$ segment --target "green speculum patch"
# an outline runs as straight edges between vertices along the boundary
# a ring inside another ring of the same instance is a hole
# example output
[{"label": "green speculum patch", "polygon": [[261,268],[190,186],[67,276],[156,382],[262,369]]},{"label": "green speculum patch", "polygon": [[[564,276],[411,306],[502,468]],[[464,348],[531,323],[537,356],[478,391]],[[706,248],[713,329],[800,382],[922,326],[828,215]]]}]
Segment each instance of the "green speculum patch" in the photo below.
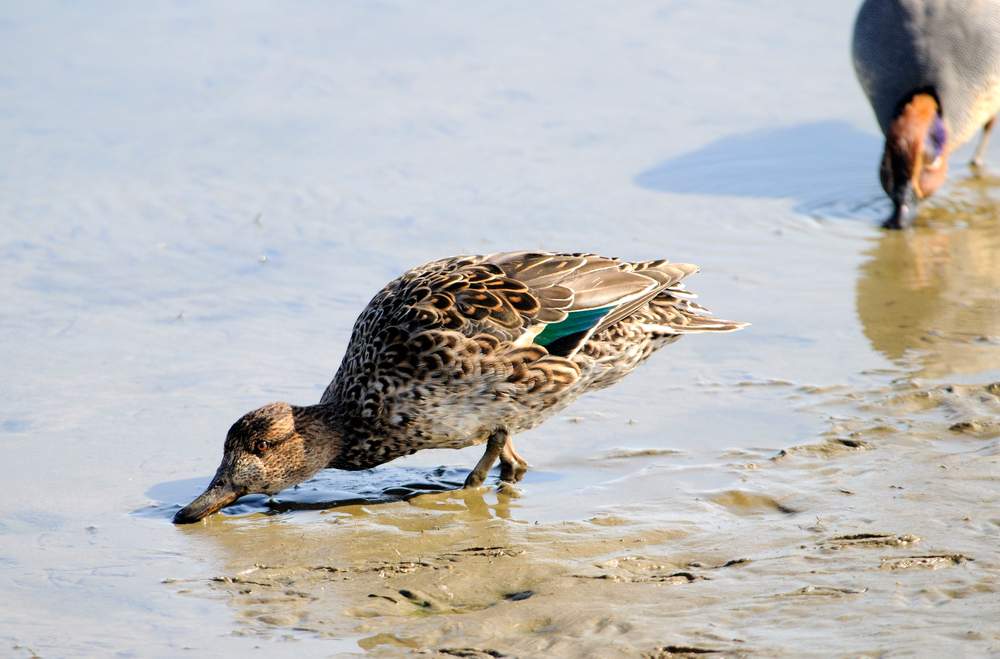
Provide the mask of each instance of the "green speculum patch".
[{"label": "green speculum patch", "polygon": [[598,324],[615,306],[609,306],[604,308],[573,311],[569,312],[567,318],[560,322],[547,325],[534,339],[535,344],[546,346],[564,337],[589,330]]}]

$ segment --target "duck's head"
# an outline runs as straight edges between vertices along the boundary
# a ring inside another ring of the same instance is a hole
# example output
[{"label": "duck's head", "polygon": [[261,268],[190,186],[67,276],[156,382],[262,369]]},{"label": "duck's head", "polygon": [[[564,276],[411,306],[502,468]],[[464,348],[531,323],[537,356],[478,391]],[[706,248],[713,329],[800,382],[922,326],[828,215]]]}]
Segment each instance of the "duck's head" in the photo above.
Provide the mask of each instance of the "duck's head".
[{"label": "duck's head", "polygon": [[945,179],[947,171],[947,130],[943,122],[937,100],[930,93],[918,93],[903,105],[886,136],[885,149],[880,170],[880,177],[883,188],[894,203],[894,214],[882,224],[886,228],[898,229],[907,227],[916,215],[920,202],[938,189]]},{"label": "duck's head", "polygon": [[226,437],[222,462],[206,491],[184,508],[177,512],[173,521],[179,524],[195,522],[248,494],[260,493],[273,494],[306,480],[328,465],[332,449],[330,433],[323,432],[320,421],[306,408],[295,407],[279,401],[245,415],[232,425]]}]

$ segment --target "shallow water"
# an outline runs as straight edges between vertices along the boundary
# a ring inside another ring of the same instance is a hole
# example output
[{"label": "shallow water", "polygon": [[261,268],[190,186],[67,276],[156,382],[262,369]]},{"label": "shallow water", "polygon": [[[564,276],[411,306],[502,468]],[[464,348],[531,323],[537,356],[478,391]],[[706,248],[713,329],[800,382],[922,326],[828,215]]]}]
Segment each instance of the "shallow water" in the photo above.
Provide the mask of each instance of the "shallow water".
[{"label": "shallow water", "polygon": [[[272,656],[685,656],[973,656],[1000,652],[998,461],[1000,454],[999,180],[954,165],[949,185],[923,210],[916,229],[892,233],[876,228],[889,209],[875,178],[881,140],[849,65],[847,46],[856,3],[566,3],[545,5],[259,4],[5,5],[0,11],[0,279],[0,435],[5,492],[0,514],[0,649],[13,656],[215,656],[240,652]],[[428,451],[365,473],[328,472],[273,499],[252,497],[201,524],[176,528],[169,520],[215,473],[225,431],[240,414],[273,400],[316,402],[337,368],[355,316],[383,284],[409,267],[447,254],[522,248],[579,250],[698,263],[690,287],[716,315],[753,323],[739,334],[689,337],[665,349],[619,386],[590,396],[515,441],[532,466],[517,491],[448,492],[478,459],[478,450]],[[1000,163],[996,140],[986,161]]]}]

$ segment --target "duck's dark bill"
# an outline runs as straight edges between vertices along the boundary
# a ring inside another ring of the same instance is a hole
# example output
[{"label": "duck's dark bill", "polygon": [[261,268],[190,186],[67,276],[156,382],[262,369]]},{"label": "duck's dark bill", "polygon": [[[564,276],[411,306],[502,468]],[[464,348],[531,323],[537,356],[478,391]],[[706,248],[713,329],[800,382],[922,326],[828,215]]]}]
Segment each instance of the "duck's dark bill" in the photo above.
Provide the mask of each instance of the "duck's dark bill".
[{"label": "duck's dark bill", "polygon": [[185,524],[195,522],[235,501],[246,493],[242,487],[238,489],[227,483],[212,483],[206,491],[184,508],[177,512],[173,520],[174,524]]},{"label": "duck's dark bill", "polygon": [[888,218],[883,224],[883,228],[890,229],[904,229],[909,227],[917,214],[917,202],[898,204],[894,210],[893,215]]}]

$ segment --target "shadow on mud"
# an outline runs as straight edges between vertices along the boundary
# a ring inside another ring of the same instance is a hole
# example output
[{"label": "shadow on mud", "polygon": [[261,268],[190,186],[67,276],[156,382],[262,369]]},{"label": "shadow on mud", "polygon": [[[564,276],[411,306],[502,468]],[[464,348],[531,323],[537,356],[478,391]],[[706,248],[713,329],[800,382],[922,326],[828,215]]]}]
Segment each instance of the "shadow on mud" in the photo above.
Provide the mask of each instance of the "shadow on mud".
[{"label": "shadow on mud", "polygon": [[[324,510],[347,506],[370,505],[409,500],[421,494],[448,492],[460,489],[469,470],[444,467],[431,469],[410,467],[381,467],[357,472],[325,471],[304,483],[284,491],[273,497],[262,494],[244,496],[236,503],[220,511],[224,516],[237,517],[258,514],[272,515],[307,510]],[[210,478],[196,478],[161,483],[153,486],[146,493],[151,500],[161,502],[135,510],[132,514],[142,517],[169,520],[182,507],[201,493],[209,483]]]},{"label": "shadow on mud", "polygon": [[728,136],[692,152],[670,159],[637,175],[633,181],[641,187],[655,191],[687,194],[716,195],[795,200],[795,212],[811,216],[878,218],[888,214],[891,208],[878,182],[877,169],[883,145],[881,137],[859,131],[845,122],[828,121]]}]

